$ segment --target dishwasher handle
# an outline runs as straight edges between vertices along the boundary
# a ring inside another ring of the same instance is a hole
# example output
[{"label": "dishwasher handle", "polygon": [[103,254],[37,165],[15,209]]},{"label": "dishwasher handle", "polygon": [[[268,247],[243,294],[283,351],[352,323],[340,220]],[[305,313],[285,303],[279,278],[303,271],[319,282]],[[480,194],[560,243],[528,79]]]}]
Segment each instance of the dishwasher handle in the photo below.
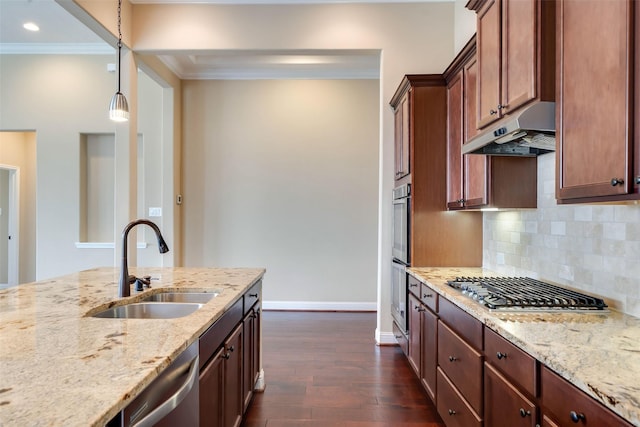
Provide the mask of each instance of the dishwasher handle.
[{"label": "dishwasher handle", "polygon": [[131,426],[134,427],[151,427],[172,411],[182,402],[192,389],[198,380],[198,375],[199,357],[197,354],[192,361],[186,381],[174,394],[139,421]]}]

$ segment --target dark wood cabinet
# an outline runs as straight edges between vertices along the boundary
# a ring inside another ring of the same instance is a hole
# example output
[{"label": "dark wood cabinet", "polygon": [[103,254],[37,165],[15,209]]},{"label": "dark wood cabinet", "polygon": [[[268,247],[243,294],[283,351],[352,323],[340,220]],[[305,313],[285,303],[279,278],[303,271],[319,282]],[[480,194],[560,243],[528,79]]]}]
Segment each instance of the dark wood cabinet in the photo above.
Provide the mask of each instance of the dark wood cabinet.
[{"label": "dark wood cabinet", "polygon": [[[480,266],[482,259],[482,216],[479,212],[453,216],[446,208],[447,200],[447,91],[445,81],[441,75],[405,75],[389,104],[396,113],[404,108],[403,103],[408,94],[408,105],[409,119],[400,121],[396,115],[396,124],[409,122],[409,174],[396,181],[396,185],[411,183],[411,199],[409,225],[410,264],[414,266]],[[402,133],[396,128],[396,136]]]},{"label": "dark wood cabinet", "polygon": [[447,131],[447,208],[451,210],[464,209],[497,208],[533,208],[537,206],[537,159],[533,157],[498,157],[474,154],[462,154],[462,145],[476,134],[474,113],[476,93],[476,70],[475,39],[472,39],[459,54],[444,74],[448,82],[447,91],[448,104]]},{"label": "dark wood cabinet", "polygon": [[545,415],[549,421],[549,425],[556,425],[560,427],[571,427],[577,425],[588,427],[604,426],[613,427],[628,427],[632,425],[621,418],[548,368],[544,366],[540,369],[541,403]]},{"label": "dark wood cabinet", "polygon": [[421,357],[421,313],[424,309],[416,296],[410,292],[408,296],[409,320],[408,354],[408,360],[415,373],[420,377]]},{"label": "dark wood cabinet", "polygon": [[200,401],[200,426],[238,427],[241,423],[243,415],[248,408],[261,367],[261,341],[260,332],[261,310],[261,282],[258,282],[237,301],[211,326],[201,335],[199,343],[200,365],[199,391]]},{"label": "dark wood cabinet", "polygon": [[396,106],[394,106],[394,137],[395,159],[395,179],[399,180],[410,173],[410,128],[411,124],[410,117],[410,109],[411,89],[409,89],[401,98]]},{"label": "dark wood cabinet", "polygon": [[489,363],[485,363],[484,374],[484,398],[485,406],[484,421],[487,426],[498,427],[533,427],[537,426],[538,412],[536,404],[508,380],[504,377]]},{"label": "dark wood cabinet", "polygon": [[469,405],[448,377],[444,374],[442,369],[438,366],[437,371],[437,401],[436,405],[438,413],[447,427],[482,427],[483,423],[482,420]]},{"label": "dark wood cabinet", "polygon": [[477,128],[483,128],[504,116],[517,110],[522,106],[534,100],[551,101],[555,100],[555,19],[554,0],[470,0],[466,6],[477,12],[478,75],[477,80]]},{"label": "dark wood cabinet", "polygon": [[[557,20],[558,82],[556,112],[557,131],[556,136],[558,149],[556,157],[556,196],[559,203],[570,203],[632,199],[638,199],[639,155],[638,116],[632,112],[638,107],[638,89],[633,87],[640,69],[634,62],[634,47],[640,39],[640,31],[634,30],[640,10],[635,2],[628,0],[605,2],[594,0],[566,0],[557,2]],[[597,26],[611,29],[602,33],[593,30]]]},{"label": "dark wood cabinet", "polygon": [[427,393],[434,403],[436,402],[437,388],[436,389],[437,381],[436,377],[437,367],[437,315],[426,307],[421,314],[421,361],[420,378],[423,386]]}]

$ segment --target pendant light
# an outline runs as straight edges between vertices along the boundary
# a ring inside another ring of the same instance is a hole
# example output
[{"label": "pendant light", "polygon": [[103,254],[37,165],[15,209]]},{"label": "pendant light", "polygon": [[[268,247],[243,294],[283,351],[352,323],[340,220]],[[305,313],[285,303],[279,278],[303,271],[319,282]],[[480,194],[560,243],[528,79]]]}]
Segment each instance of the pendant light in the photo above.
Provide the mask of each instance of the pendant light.
[{"label": "pendant light", "polygon": [[118,82],[117,91],[112,98],[109,107],[109,116],[111,120],[118,122],[124,122],[129,120],[129,113],[128,104],[125,96],[121,92],[121,55],[122,43],[121,20],[121,14],[122,0],[118,0],[118,13],[117,11],[118,19],[117,23],[118,29],[118,64],[117,68],[118,76]]}]

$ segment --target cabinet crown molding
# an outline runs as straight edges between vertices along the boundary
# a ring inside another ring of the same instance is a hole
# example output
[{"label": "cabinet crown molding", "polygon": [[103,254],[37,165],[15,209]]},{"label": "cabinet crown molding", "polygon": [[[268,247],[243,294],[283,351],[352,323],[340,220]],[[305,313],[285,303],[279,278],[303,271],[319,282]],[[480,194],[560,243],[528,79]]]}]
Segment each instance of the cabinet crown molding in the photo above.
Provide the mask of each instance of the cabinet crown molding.
[{"label": "cabinet crown molding", "polygon": [[469,0],[465,6],[468,9],[476,12],[477,13],[483,6],[486,2],[488,0]]}]

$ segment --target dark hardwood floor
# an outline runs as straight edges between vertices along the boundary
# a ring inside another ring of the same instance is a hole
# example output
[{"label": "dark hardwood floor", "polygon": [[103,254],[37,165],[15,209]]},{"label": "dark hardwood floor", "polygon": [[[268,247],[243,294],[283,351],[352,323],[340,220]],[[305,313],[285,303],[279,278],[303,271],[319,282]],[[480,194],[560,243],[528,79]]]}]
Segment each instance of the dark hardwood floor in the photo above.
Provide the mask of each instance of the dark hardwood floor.
[{"label": "dark hardwood floor", "polygon": [[256,393],[243,423],[244,427],[331,427],[335,426],[358,427],[406,426],[445,427],[398,346],[375,346],[376,313],[312,312],[277,312],[265,311],[263,315],[263,362],[266,384],[264,393]]}]

